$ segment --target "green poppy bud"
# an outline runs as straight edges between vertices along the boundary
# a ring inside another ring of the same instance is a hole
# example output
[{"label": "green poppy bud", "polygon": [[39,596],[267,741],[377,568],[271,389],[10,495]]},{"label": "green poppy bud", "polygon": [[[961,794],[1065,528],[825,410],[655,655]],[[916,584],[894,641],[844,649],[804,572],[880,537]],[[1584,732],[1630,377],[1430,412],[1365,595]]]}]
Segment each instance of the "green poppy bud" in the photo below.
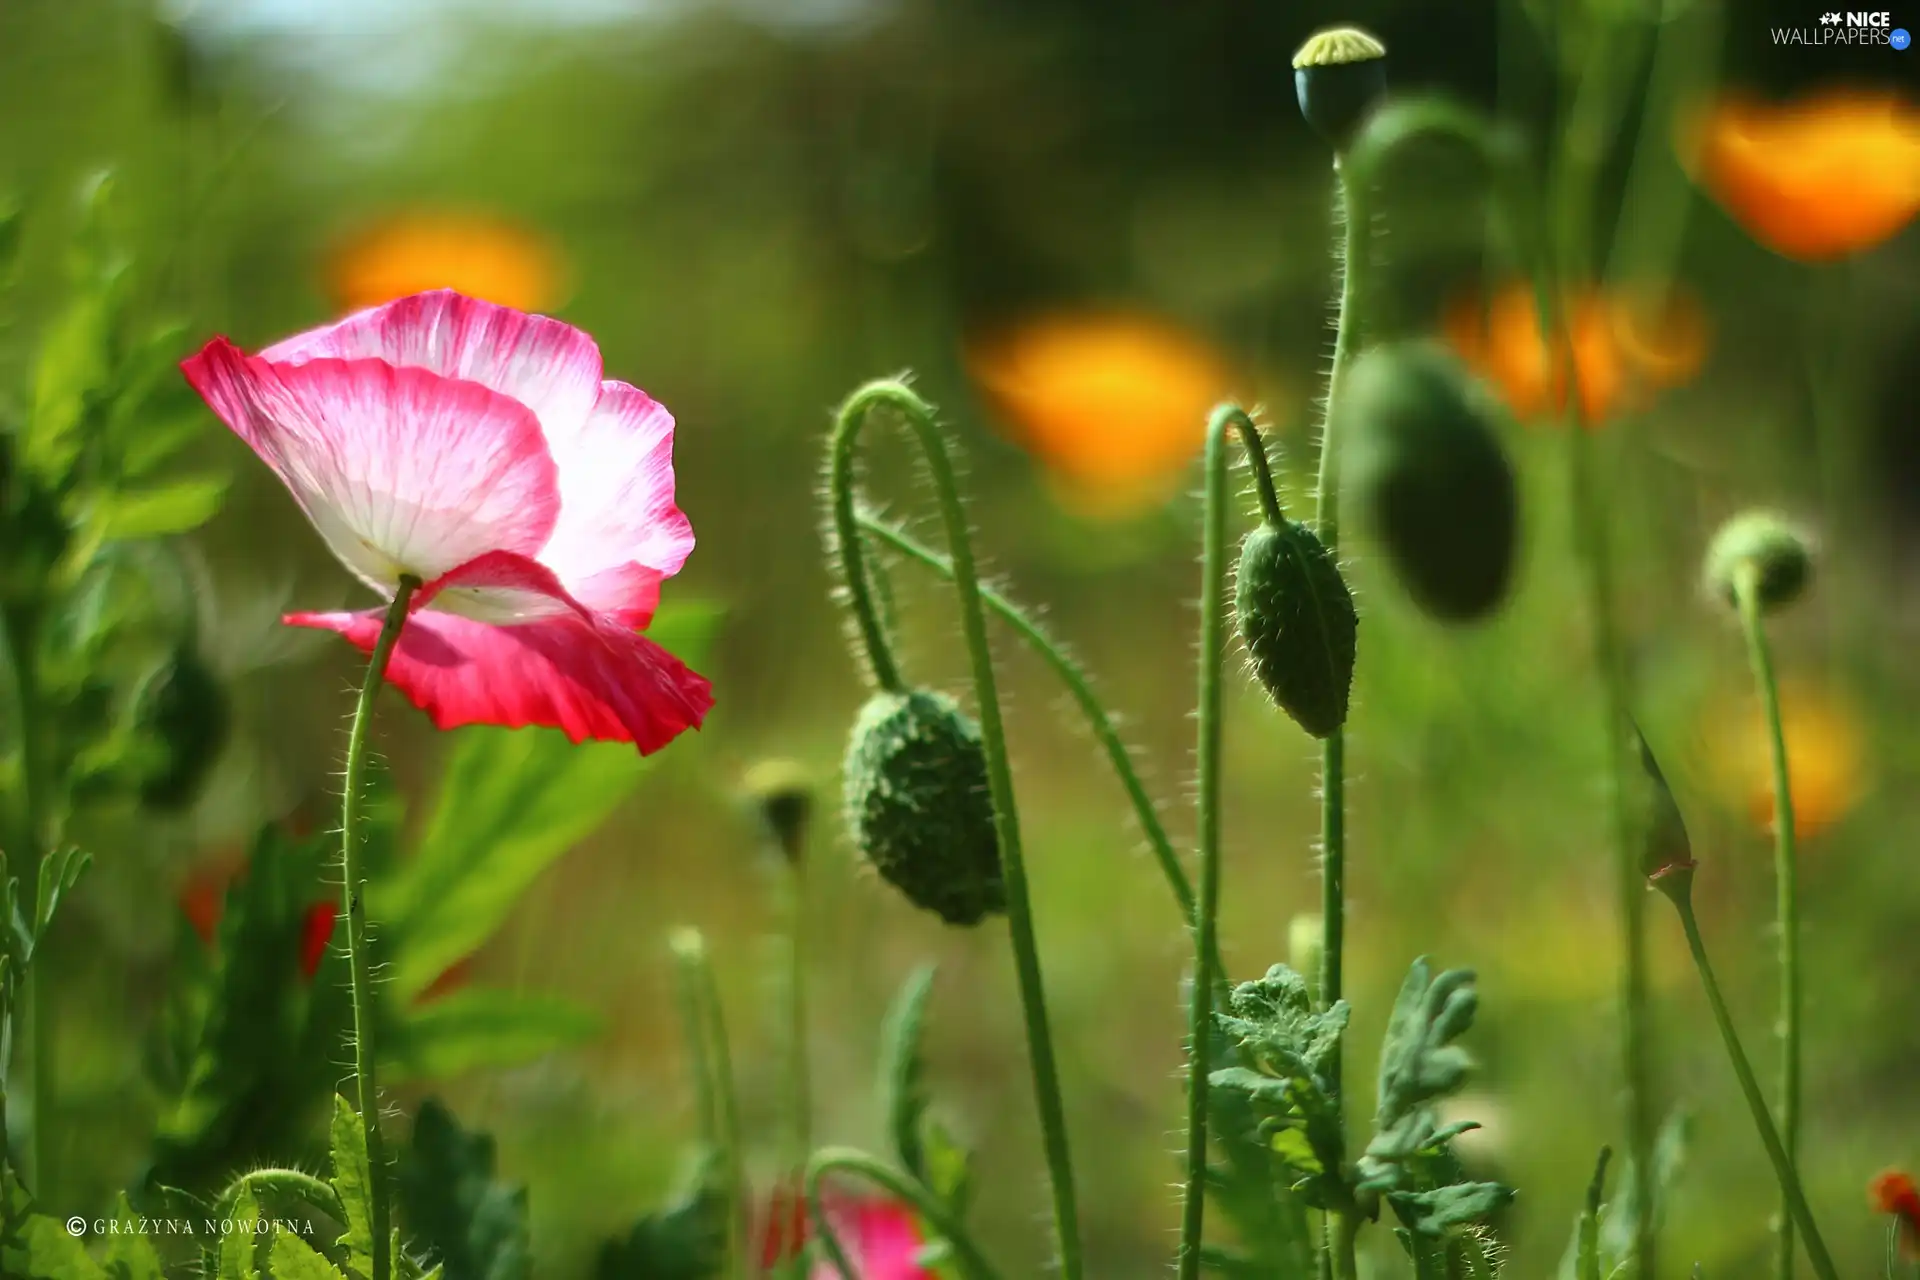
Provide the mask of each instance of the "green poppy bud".
[{"label": "green poppy bud", "polygon": [[1712,541],[1706,559],[1705,575],[1708,589],[1732,607],[1738,608],[1737,588],[1742,575],[1751,574],[1760,608],[1768,612],[1791,603],[1803,593],[1812,576],[1812,553],[1809,539],[1789,522],[1770,512],[1754,511],[1737,516],[1723,525]]},{"label": "green poppy bud", "polygon": [[1006,907],[984,750],[979,728],[951,698],[928,690],[905,692],[880,692],[867,702],[854,726],[844,768],[846,818],[856,847],[881,876],[914,903],[954,925],[969,926]]},{"label": "green poppy bud", "polygon": [[1255,675],[1277,705],[1311,735],[1326,739],[1346,721],[1356,653],[1357,616],[1352,599],[1333,556],[1307,526],[1283,517],[1279,525],[1264,523],[1245,538],[1236,581],[1235,618]]},{"label": "green poppy bud", "polygon": [[162,749],[155,764],[140,781],[139,795],[149,808],[171,813],[187,808],[198,795],[225,746],[230,723],[228,698],[217,677],[197,654],[183,647],[142,692],[136,712],[136,723],[142,734]]},{"label": "green poppy bud", "polygon": [[781,759],[757,764],[746,776],[745,789],[757,808],[768,833],[789,864],[797,866],[804,858],[814,799],[812,786],[804,770],[796,764]]},{"label": "green poppy bud", "polygon": [[1355,26],[1329,28],[1313,34],[1293,57],[1297,98],[1304,119],[1337,150],[1343,150],[1386,90],[1385,47],[1375,36]]},{"label": "green poppy bud", "polygon": [[1518,541],[1518,496],[1515,475],[1494,426],[1500,411],[1452,357],[1429,342],[1392,344],[1368,351],[1354,362],[1338,406],[1346,480],[1408,593],[1428,614],[1447,622],[1468,622],[1484,617],[1500,603],[1510,579]]}]

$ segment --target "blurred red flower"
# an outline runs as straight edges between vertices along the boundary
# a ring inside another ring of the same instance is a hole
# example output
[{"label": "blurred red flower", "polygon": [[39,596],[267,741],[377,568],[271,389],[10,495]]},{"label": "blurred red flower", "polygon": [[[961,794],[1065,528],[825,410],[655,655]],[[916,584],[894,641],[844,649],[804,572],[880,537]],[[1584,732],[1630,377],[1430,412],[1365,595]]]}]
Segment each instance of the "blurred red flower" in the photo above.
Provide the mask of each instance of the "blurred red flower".
[{"label": "blurred red flower", "polygon": [[[938,1280],[935,1272],[921,1265],[918,1259],[926,1244],[912,1211],[896,1201],[874,1196],[829,1195],[825,1203],[837,1237],[859,1280]],[[759,1263],[765,1273],[792,1257],[811,1237],[811,1223],[803,1198],[784,1186],[769,1196],[760,1230]],[[808,1280],[839,1280],[837,1269],[823,1257],[813,1266]]]},{"label": "blurred red flower", "polygon": [[1912,1176],[1902,1171],[1889,1170],[1875,1177],[1869,1185],[1869,1198],[1876,1212],[1892,1216],[1897,1221],[1904,1255],[1911,1260],[1920,1260],[1920,1190]]}]

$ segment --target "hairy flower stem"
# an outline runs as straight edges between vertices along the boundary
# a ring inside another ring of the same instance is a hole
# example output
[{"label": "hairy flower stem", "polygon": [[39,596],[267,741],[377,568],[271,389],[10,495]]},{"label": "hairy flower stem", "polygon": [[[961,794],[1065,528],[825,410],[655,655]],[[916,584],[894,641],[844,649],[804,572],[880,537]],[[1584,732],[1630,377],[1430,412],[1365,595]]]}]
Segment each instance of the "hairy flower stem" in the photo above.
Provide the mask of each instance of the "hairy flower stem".
[{"label": "hairy flower stem", "polygon": [[372,1280],[390,1280],[392,1263],[388,1171],[380,1122],[380,1100],[376,1077],[377,1051],[360,836],[365,769],[374,704],[394,648],[405,623],[412,598],[421,585],[420,580],[403,575],[372,650],[350,730],[344,784],[342,831],[342,877],[343,909],[346,915],[358,1112],[362,1123],[371,1181]]},{"label": "hairy flower stem", "polygon": [[696,929],[677,931],[672,940],[683,1029],[692,1066],[704,1140],[720,1161],[729,1221],[725,1274],[735,1280],[752,1280],[746,1245],[750,1230],[744,1157],[725,1021],[704,938]]},{"label": "hairy flower stem", "polygon": [[[802,856],[788,860],[788,940],[786,1007],[787,1012],[789,1141],[788,1164],[794,1178],[801,1179],[812,1147],[811,1098],[806,979],[808,932],[806,928],[806,858]],[[787,1214],[779,1215],[778,1257],[793,1259],[793,1274],[805,1274],[799,1259],[805,1233],[796,1231]],[[796,1238],[785,1238],[792,1232]]]},{"label": "hairy flower stem", "polygon": [[1770,1116],[1768,1106],[1743,1048],[1706,953],[1691,902],[1689,886],[1672,893],[1685,936],[1723,1042],[1757,1130],[1780,1185],[1785,1211],[1797,1223],[1809,1260],[1819,1280],[1837,1280],[1836,1269],[1813,1218],[1796,1171]]},{"label": "hairy flower stem", "polygon": [[917,1180],[898,1173],[866,1153],[850,1148],[828,1147],[814,1154],[806,1169],[805,1191],[809,1212],[824,1253],[843,1280],[862,1280],[862,1274],[845,1254],[824,1203],[822,1182],[833,1173],[856,1176],[871,1182],[896,1199],[912,1207],[929,1228],[951,1246],[963,1280],[999,1280],[999,1276],[952,1210]]},{"label": "hairy flower stem", "polygon": [[[1046,634],[1043,628],[1010,599],[987,586],[981,586],[981,602],[1015,630],[1060,679],[1083,714],[1128,797],[1149,846],[1188,929],[1194,928],[1194,890],[1159,814],[1114,723],[1078,664]],[[953,572],[951,561],[894,526],[868,513],[859,515],[860,528],[903,555],[950,580]],[[1211,960],[1216,974],[1225,972],[1216,950]]]},{"label": "hairy flower stem", "polygon": [[[1328,382],[1316,487],[1315,532],[1330,557],[1338,554],[1339,449],[1335,433],[1343,383],[1359,345],[1358,308],[1365,295],[1369,253],[1369,209],[1366,203],[1364,179],[1349,174],[1336,155],[1336,213],[1344,228],[1335,348]],[[1324,938],[1318,996],[1323,1009],[1342,999],[1345,895],[1345,861],[1344,728],[1337,729],[1322,742],[1321,791],[1322,910]],[[1328,1229],[1334,1243],[1347,1240],[1344,1260],[1337,1246],[1322,1253],[1322,1275],[1353,1276],[1351,1233],[1358,1228],[1342,1214],[1331,1214]],[[1329,1057],[1328,1074],[1335,1087],[1335,1102],[1344,1112],[1340,1047],[1336,1045]]]},{"label": "hairy flower stem", "polygon": [[873,409],[885,407],[904,420],[924,455],[938,498],[953,565],[953,576],[972,673],[993,808],[1010,939],[1025,1020],[1031,1073],[1048,1165],[1062,1280],[1080,1280],[1083,1268],[1074,1182],[1062,1098],[1049,1025],[1002,716],[967,522],[952,464],[931,407],[902,382],[881,380],[861,388],[841,407],[831,448],[830,478],[838,558],[877,680],[884,688],[899,689],[899,673],[889,654],[866,582],[863,550],[854,511],[853,460],[859,432]]},{"label": "hairy flower stem", "polygon": [[[1802,982],[1801,977],[1795,816],[1777,683],[1770,648],[1762,620],[1758,566],[1748,563],[1737,571],[1734,584],[1736,600],[1753,674],[1768,725],[1772,775],[1776,886],[1776,919],[1781,1005],[1781,1040],[1779,1125],[1786,1162],[1796,1170],[1801,1107]],[[1789,1280],[1794,1272],[1793,1219],[1783,1203],[1777,1234],[1776,1276]]]},{"label": "hairy flower stem", "polygon": [[1214,410],[1208,424],[1205,453],[1205,489],[1198,681],[1198,718],[1196,810],[1200,886],[1193,922],[1195,969],[1190,991],[1188,1125],[1182,1226],[1177,1259],[1179,1280],[1197,1280],[1200,1270],[1205,1206],[1212,1029],[1215,988],[1222,976],[1217,963],[1217,921],[1220,873],[1220,775],[1222,702],[1221,673],[1224,645],[1226,530],[1228,503],[1227,431],[1238,431],[1256,478],[1265,515],[1277,522],[1281,514],[1260,437],[1248,415],[1229,403]]}]

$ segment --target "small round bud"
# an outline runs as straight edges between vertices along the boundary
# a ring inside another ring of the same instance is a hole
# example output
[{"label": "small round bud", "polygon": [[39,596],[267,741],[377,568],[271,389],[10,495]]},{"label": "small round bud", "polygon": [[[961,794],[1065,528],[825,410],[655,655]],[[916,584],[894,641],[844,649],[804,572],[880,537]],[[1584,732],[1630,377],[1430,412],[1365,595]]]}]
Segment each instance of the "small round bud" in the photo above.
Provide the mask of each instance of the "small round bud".
[{"label": "small round bud", "polygon": [[1235,619],[1256,677],[1279,707],[1314,737],[1327,738],[1346,721],[1357,645],[1357,616],[1353,601],[1333,556],[1306,525],[1283,518],[1279,525],[1264,523],[1245,538],[1236,581]]},{"label": "small round bud", "polygon": [[853,728],[844,768],[846,818],[855,846],[880,875],[916,905],[955,925],[970,926],[1006,907],[984,750],[979,728],[950,697],[924,689],[905,693],[881,692],[867,702]]},{"label": "small round bud", "polygon": [[1298,914],[1290,919],[1288,933],[1288,966],[1301,976],[1310,984],[1317,984],[1323,962],[1325,934],[1325,919],[1317,914]]},{"label": "small round bud", "polygon": [[1376,37],[1358,27],[1344,26],[1318,31],[1303,44],[1293,58],[1297,99],[1304,119],[1337,150],[1344,149],[1386,90],[1385,47]]},{"label": "small round bud", "polygon": [[763,762],[748,770],[743,787],[759,812],[768,832],[790,865],[798,865],[804,857],[814,798],[811,784],[804,770],[791,761],[774,760]]},{"label": "small round bud", "polygon": [[1490,613],[1505,597],[1518,542],[1518,490],[1513,470],[1494,426],[1500,415],[1493,401],[1450,355],[1428,342],[1385,345],[1366,352],[1354,363],[1339,403],[1337,436],[1345,452],[1346,480],[1408,593],[1427,613],[1444,622],[1473,622]]},{"label": "small round bud", "polygon": [[1803,593],[1812,576],[1812,552],[1809,539],[1790,522],[1770,512],[1758,511],[1740,514],[1723,525],[1715,536],[1706,557],[1705,574],[1708,590],[1737,610],[1741,577],[1750,575],[1761,611],[1772,611],[1793,602]]},{"label": "small round bud", "polygon": [[230,721],[228,698],[215,674],[192,649],[183,646],[143,690],[134,716],[139,731],[161,749],[152,768],[140,779],[139,799],[151,809],[175,813],[189,807],[197,797],[226,744]]}]

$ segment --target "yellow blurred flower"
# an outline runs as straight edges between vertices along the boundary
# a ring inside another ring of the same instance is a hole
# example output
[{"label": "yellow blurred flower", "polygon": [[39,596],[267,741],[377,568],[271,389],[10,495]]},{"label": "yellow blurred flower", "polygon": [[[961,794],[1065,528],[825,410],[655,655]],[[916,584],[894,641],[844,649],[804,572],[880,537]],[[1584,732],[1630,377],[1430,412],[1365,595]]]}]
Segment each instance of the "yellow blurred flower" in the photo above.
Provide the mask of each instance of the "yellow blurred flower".
[{"label": "yellow blurred flower", "polygon": [[[1841,820],[1865,793],[1867,782],[1867,750],[1857,717],[1843,700],[1820,686],[1805,681],[1785,683],[1781,688],[1782,726],[1786,744],[1796,834],[1804,839],[1818,834]],[[1711,708],[1705,728],[1710,760],[1722,795],[1762,832],[1774,830],[1770,735],[1757,697],[1749,694]]]},{"label": "yellow blurred flower", "polygon": [[1870,248],[1893,236],[1920,211],[1920,106],[1894,94],[1837,88],[1777,105],[1729,95],[1698,111],[1682,125],[1678,147],[1700,183],[1755,240],[1783,256],[1802,261],[1832,260]]},{"label": "yellow blurred flower", "polygon": [[[1590,429],[1602,426],[1619,411],[1644,406],[1654,389],[1681,384],[1695,376],[1704,362],[1708,346],[1707,320],[1690,296],[1673,292],[1657,307],[1641,292],[1630,290],[1603,292],[1591,289],[1569,295],[1561,318],[1570,339],[1579,395],[1579,422]],[[1521,282],[1504,286],[1490,298],[1464,297],[1448,307],[1442,322],[1442,335],[1462,360],[1498,389],[1518,419],[1531,422],[1565,411],[1569,401],[1564,353],[1550,352],[1542,338],[1533,286]]]},{"label": "yellow blurred flower", "polygon": [[552,243],[529,228],[481,215],[416,212],[399,215],[367,227],[342,242],[327,262],[329,290],[340,310],[356,310],[428,290],[447,287],[476,298],[525,311],[551,310],[564,299],[564,265]]},{"label": "yellow blurred flower", "polygon": [[1203,444],[1209,411],[1233,390],[1237,382],[1226,360],[1203,340],[1162,320],[1130,313],[1044,315],[997,331],[967,344],[967,363],[974,380],[1011,435],[1048,469],[1065,501],[1089,515],[1125,516],[1164,500],[1177,487]]}]

